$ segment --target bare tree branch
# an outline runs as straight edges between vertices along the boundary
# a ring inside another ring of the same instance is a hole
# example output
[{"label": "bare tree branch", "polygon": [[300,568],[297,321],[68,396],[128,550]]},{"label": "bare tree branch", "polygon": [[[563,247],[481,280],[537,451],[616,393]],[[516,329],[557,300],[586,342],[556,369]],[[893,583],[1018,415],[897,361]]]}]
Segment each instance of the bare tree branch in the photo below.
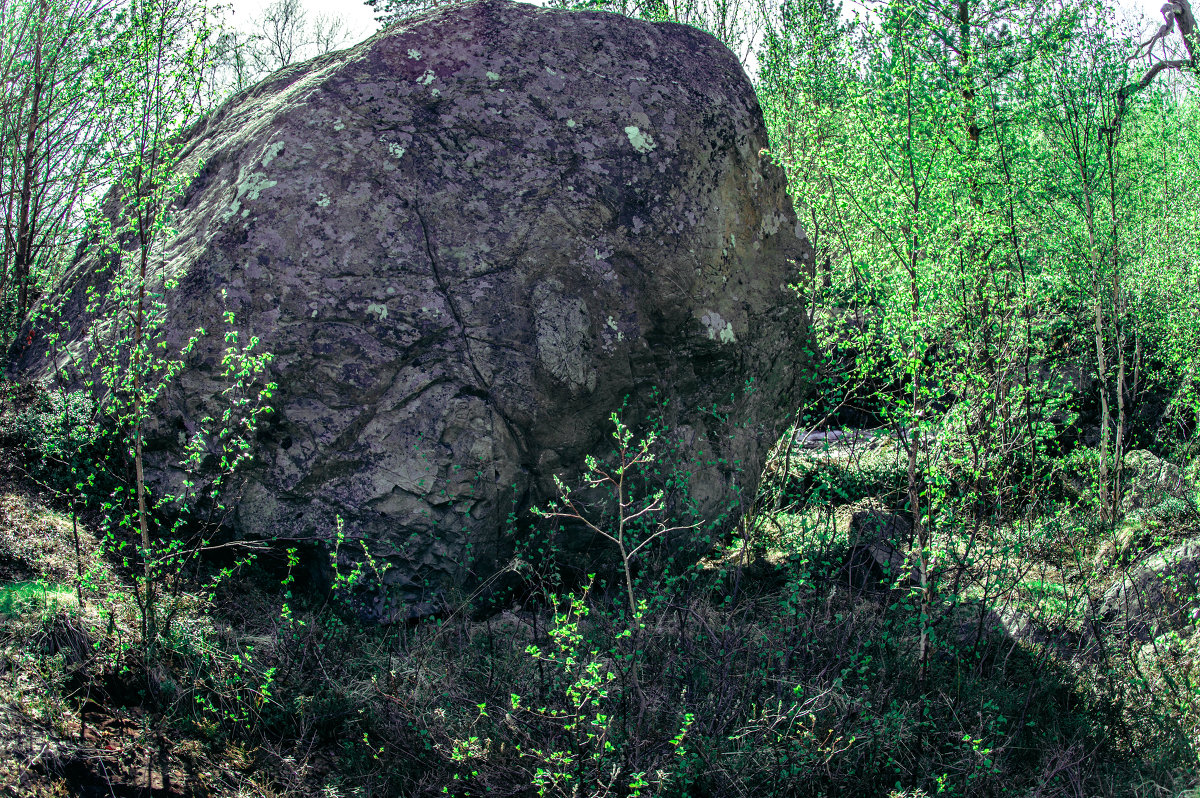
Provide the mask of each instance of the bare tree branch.
[{"label": "bare tree branch", "polygon": [[1176,18],[1182,10],[1182,6],[1178,3],[1165,3],[1160,10],[1164,17],[1165,22],[1151,38],[1145,42],[1140,44],[1133,54],[1128,57],[1126,61],[1132,61],[1144,55],[1150,56],[1154,44],[1159,41],[1165,42],[1167,35],[1174,30]]},{"label": "bare tree branch", "polygon": [[268,64],[267,71],[283,68],[299,60],[300,51],[308,43],[304,40],[308,22],[307,14],[299,0],[275,0],[264,9],[259,23],[262,38],[266,46],[265,60]]},{"label": "bare tree branch", "polygon": [[350,36],[345,18],[335,15],[331,16],[317,15],[313,21],[311,30],[312,42],[318,55],[338,49],[346,45]]},{"label": "bare tree branch", "polygon": [[1164,60],[1153,64],[1138,82],[1127,84],[1118,90],[1116,96],[1117,107],[1112,124],[1106,131],[1118,129],[1126,111],[1127,101],[1130,97],[1148,87],[1160,73],[1166,70],[1181,70],[1196,71],[1197,65],[1195,49],[1196,33],[1196,22],[1189,0],[1173,0],[1164,4],[1160,10],[1164,18],[1164,23],[1150,39],[1140,44],[1133,55],[1125,61],[1130,61],[1143,56],[1152,57],[1151,52],[1154,44],[1161,41],[1165,50],[1168,35],[1177,27],[1189,58],[1183,59]]}]

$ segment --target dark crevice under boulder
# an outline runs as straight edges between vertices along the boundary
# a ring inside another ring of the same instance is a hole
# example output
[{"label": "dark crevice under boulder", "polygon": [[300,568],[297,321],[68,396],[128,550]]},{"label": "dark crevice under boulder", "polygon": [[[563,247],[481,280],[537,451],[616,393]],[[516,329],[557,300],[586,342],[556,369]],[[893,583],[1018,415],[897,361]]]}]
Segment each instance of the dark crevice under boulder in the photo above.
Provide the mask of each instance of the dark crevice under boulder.
[{"label": "dark crevice under boulder", "polygon": [[[479,582],[508,561],[510,513],[551,498],[555,473],[572,483],[586,456],[612,447],[610,413],[628,399],[626,420],[641,425],[659,408],[677,458],[691,473],[691,494],[703,516],[714,520],[756,487],[762,463],[808,383],[810,339],[793,283],[812,257],[785,190],[785,174],[762,153],[769,143],[753,89],[734,56],[713,37],[687,26],[489,0],[437,12],[384,32],[356,47],[284,70],[234,98],[188,134],[183,168],[197,173],[181,201],[159,270],[180,281],[165,297],[166,334],[173,348],[232,310],[236,327],[275,355],[270,375],[280,385],[231,525],[250,538],[329,539],[340,516],[352,551],[361,541],[389,564],[389,595],[413,607],[448,586]],[[161,397],[150,432],[149,478],[159,492],[179,488],[179,442],[221,404],[223,342],[218,333],[201,340],[186,369]],[[72,323],[66,349],[83,354],[86,287],[109,288],[93,253],[83,252],[57,292]],[[66,352],[45,356],[46,323],[34,323],[33,344],[15,354],[15,370],[42,379],[69,365]],[[99,318],[125,312],[109,305]]]}]

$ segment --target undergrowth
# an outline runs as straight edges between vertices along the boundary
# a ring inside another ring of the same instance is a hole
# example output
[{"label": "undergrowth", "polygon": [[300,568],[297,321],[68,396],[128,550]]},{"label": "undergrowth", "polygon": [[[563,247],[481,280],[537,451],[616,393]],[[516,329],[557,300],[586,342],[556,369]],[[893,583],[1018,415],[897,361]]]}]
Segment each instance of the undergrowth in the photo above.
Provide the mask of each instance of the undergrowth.
[{"label": "undergrowth", "polygon": [[[607,529],[625,567],[566,583],[552,560],[513,563],[521,585],[511,603],[489,610],[461,595],[441,614],[396,624],[363,623],[355,590],[371,587],[372,569],[337,574],[325,591],[304,580],[304,553],[295,547],[225,548],[196,562],[174,583],[171,614],[151,661],[144,654],[131,569],[52,494],[23,474],[24,450],[5,449],[9,480],[0,501],[0,748],[0,783],[10,795],[67,795],[103,789],[121,795],[436,796],[750,796],[1168,796],[1193,788],[1200,722],[1195,624],[1137,641],[1121,636],[1096,608],[1123,566],[1095,563],[1104,545],[1102,530],[1071,522],[1072,513],[987,528],[970,537],[944,523],[934,536],[939,591],[929,620],[935,650],[923,672],[918,656],[920,606],[904,565],[876,557],[867,532],[896,512],[884,504],[852,500],[863,474],[853,474],[842,505],[828,502],[830,485],[799,477],[732,542],[689,569],[661,567],[656,532],[676,525],[658,494],[635,495],[636,472],[653,462],[653,447],[633,442],[617,423],[626,459],[596,460],[592,473],[618,477],[610,497],[630,520],[625,526],[564,494],[545,514],[550,524],[583,519]],[[1145,515],[1147,534],[1129,545],[1169,544],[1153,531],[1187,512],[1179,503]]]}]

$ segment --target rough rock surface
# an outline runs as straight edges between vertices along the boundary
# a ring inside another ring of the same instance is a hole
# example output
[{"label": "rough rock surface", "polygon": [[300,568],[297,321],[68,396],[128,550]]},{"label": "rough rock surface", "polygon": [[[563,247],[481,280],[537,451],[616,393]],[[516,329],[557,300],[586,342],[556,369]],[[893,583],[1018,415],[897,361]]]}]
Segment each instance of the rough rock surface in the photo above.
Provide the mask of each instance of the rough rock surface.
[{"label": "rough rock surface", "polygon": [[[609,414],[630,396],[626,418],[639,423],[660,400],[679,458],[692,463],[692,495],[711,519],[737,491],[753,491],[761,464],[805,385],[806,324],[790,284],[812,258],[785,191],[785,175],[760,152],[769,145],[754,91],[733,55],[713,38],[690,27],[486,0],[428,15],[343,51],[282,71],[235,98],[189,134],[184,168],[199,171],[181,201],[162,268],[181,282],[166,294],[169,338],[178,346],[198,326],[218,329],[223,311],[274,355],[275,411],[233,522],[248,537],[328,538],[339,515],[352,548],[361,540],[393,566],[385,578],[405,601],[423,601],[444,585],[480,579],[504,563],[508,514],[551,497],[553,474],[577,475],[584,457],[611,445]],[[162,401],[152,433],[151,481],[162,490],[178,484],[178,444],[221,395],[220,336],[209,336]],[[81,288],[96,283],[94,256],[83,255],[66,278],[67,316],[82,314]],[[44,376],[51,368],[36,343],[18,356],[17,369]]]},{"label": "rough rock surface", "polygon": [[1147,640],[1166,630],[1183,628],[1193,620],[1192,612],[1200,607],[1200,539],[1191,539],[1165,551],[1159,552],[1135,564],[1122,579],[1111,586],[1104,595],[1098,614],[1101,621],[1138,639]]},{"label": "rough rock surface", "polygon": [[1146,450],[1134,450],[1127,453],[1125,465],[1128,486],[1122,500],[1123,510],[1128,511],[1153,507],[1167,498],[1186,496],[1191,487],[1180,468]]},{"label": "rough rock surface", "polygon": [[915,557],[907,550],[911,547],[912,527],[910,519],[887,508],[877,501],[868,500],[839,508],[835,518],[840,529],[844,525],[849,546],[845,567],[851,584],[860,589],[878,590],[883,584],[915,584],[920,582]]}]

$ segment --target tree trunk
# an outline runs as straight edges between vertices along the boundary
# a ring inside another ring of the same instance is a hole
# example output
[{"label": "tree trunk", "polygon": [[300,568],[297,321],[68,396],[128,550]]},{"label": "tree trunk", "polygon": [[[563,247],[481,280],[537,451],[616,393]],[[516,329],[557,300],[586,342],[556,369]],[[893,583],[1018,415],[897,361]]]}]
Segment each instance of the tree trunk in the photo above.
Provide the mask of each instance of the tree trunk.
[{"label": "tree trunk", "polygon": [[[23,317],[28,310],[29,300],[29,282],[34,252],[34,241],[36,233],[34,206],[34,191],[37,167],[36,160],[37,141],[41,112],[41,105],[45,88],[45,76],[43,71],[44,27],[40,23],[36,27],[32,68],[33,86],[31,96],[31,107],[26,126],[24,146],[21,159],[22,174],[18,208],[17,230],[15,238],[14,281],[18,292],[17,307],[17,318]],[[42,14],[48,14],[47,2],[42,2]]]}]

